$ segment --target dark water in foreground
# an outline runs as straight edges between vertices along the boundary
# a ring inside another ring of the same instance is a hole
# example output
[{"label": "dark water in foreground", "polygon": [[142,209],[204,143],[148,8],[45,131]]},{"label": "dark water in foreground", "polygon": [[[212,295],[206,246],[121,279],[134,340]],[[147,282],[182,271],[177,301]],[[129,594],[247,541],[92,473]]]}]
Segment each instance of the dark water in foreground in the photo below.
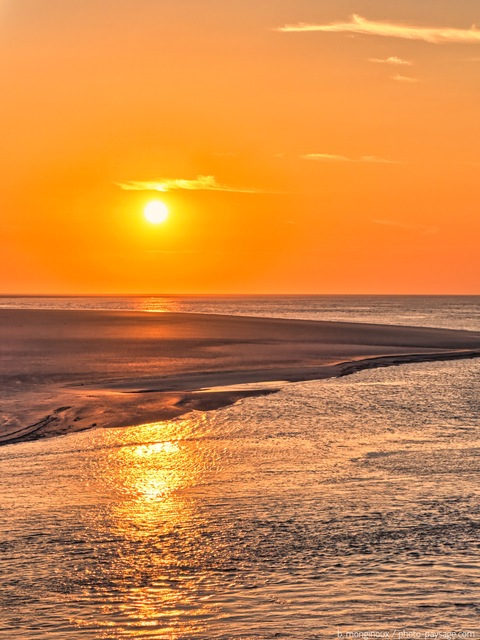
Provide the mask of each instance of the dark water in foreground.
[{"label": "dark water in foreground", "polygon": [[[273,396],[246,399],[234,406],[206,414],[192,413],[182,419],[122,429],[98,430],[57,439],[0,447],[1,499],[0,636],[5,638],[100,639],[153,638],[326,638],[349,632],[380,632],[402,638],[442,638],[477,637],[480,617],[480,480],[479,360],[403,366],[364,372],[346,378],[289,385]],[[426,325],[441,317],[442,326],[454,326],[458,318],[449,305],[428,317]],[[476,307],[463,302],[463,322],[475,325]],[[350,298],[343,311],[356,319]],[[389,321],[401,324],[392,310]]]}]

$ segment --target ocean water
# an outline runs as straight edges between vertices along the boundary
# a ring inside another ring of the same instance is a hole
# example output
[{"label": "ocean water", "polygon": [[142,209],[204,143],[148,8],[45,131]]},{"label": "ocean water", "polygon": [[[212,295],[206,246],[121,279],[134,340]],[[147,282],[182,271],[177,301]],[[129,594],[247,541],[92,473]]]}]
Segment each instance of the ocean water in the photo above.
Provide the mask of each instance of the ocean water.
[{"label": "ocean water", "polygon": [[[410,365],[367,371],[342,378],[286,385],[275,395],[245,399],[233,406],[208,413],[193,412],[177,420],[118,429],[94,430],[66,437],[0,447],[1,498],[0,637],[28,640],[47,637],[55,640],[151,638],[179,639],[366,638],[475,638],[480,626],[480,430],[479,359]],[[232,299],[173,300],[183,310],[337,319],[479,329],[479,298],[312,298]],[[15,300],[9,304],[91,305],[154,305],[151,299],[76,299]]]}]

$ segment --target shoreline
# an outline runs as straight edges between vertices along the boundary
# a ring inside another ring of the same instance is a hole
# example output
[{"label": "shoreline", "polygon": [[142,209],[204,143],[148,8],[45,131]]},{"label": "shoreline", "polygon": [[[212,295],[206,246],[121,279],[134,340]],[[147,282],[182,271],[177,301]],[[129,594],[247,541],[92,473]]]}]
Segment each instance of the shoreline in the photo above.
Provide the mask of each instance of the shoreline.
[{"label": "shoreline", "polygon": [[194,410],[207,411],[230,405],[245,397],[275,393],[286,383],[345,376],[368,369],[406,364],[480,357],[480,332],[307,320],[290,320],[208,314],[76,311],[0,310],[0,328],[7,339],[1,347],[0,381],[2,388],[2,414],[0,424],[0,446],[68,434],[94,428],[120,427],[172,419]]},{"label": "shoreline", "polygon": [[[268,383],[279,384],[268,388],[228,391],[201,389],[186,392],[177,398],[172,409],[169,402],[159,404],[156,410],[157,417],[153,422],[175,419],[194,411],[211,411],[230,406],[245,398],[265,396],[278,393],[287,384],[344,377],[366,370],[411,364],[416,364],[480,358],[480,350],[475,351],[452,352],[433,354],[414,354],[402,356],[385,356],[356,361],[346,361],[333,366],[331,371],[321,370],[316,373],[303,374],[297,378],[298,374],[286,380],[265,379],[257,384]],[[98,428],[119,428],[141,424],[137,422],[122,425],[107,425],[95,424],[77,429],[73,428],[65,433],[42,434],[41,431],[54,423],[62,411],[72,407],[60,407],[34,424],[20,429],[5,436],[0,435],[0,446],[5,446],[76,433]],[[124,392],[132,395],[148,393],[164,395],[168,393],[154,389],[142,389],[135,391]],[[246,382],[237,382],[237,386],[252,384],[250,375]],[[215,385],[220,389],[222,384]]]}]

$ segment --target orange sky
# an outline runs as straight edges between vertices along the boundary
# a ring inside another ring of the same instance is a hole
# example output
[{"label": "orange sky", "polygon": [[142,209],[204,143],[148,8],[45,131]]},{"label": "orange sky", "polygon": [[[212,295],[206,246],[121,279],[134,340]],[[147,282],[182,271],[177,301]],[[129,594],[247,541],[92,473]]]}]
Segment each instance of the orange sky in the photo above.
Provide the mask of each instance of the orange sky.
[{"label": "orange sky", "polygon": [[[480,33],[470,26],[480,19],[477,0],[395,0],[241,0],[0,0],[0,139],[0,293],[168,293],[231,292],[260,293],[480,293],[478,176],[480,172]],[[143,206],[156,197],[171,209],[167,223],[156,226],[145,222]],[[147,190],[163,183],[164,193]]]}]

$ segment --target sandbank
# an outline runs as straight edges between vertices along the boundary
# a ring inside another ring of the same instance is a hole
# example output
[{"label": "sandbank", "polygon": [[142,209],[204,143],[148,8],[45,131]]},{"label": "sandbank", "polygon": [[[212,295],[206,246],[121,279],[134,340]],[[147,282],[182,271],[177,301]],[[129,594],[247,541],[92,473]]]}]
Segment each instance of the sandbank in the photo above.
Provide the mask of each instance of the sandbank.
[{"label": "sandbank", "polygon": [[[417,362],[480,357],[480,332],[370,324],[277,319],[185,313],[153,313],[121,311],[73,311],[0,309],[0,401],[0,445],[54,436],[96,427],[116,427],[171,419],[194,409],[204,411],[219,408],[246,396],[271,393],[281,386],[263,383],[305,381],[349,374],[367,368]],[[250,383],[249,389],[237,386]]]}]

